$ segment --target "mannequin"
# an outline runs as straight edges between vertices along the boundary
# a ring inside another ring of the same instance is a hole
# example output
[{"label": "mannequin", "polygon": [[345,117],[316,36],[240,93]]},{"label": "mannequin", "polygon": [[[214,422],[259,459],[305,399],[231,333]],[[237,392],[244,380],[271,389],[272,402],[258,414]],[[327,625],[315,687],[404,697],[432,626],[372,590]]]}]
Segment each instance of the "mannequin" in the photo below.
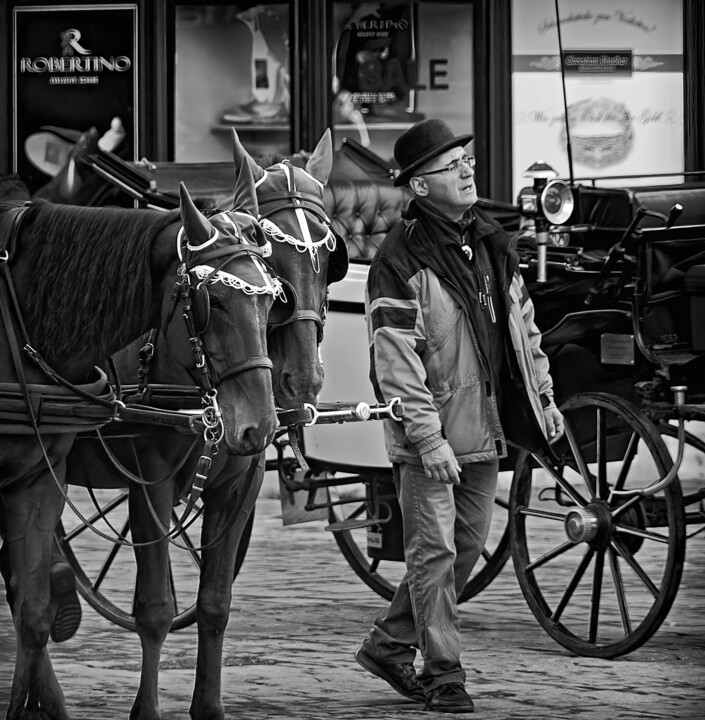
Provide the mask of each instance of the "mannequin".
[{"label": "mannequin", "polygon": [[279,18],[269,9],[260,4],[239,13],[236,16],[248,29],[252,38],[251,61],[250,66],[251,77],[250,100],[237,108],[226,110],[222,119],[226,122],[248,122],[288,118],[290,107],[289,44],[287,35],[282,28]]}]

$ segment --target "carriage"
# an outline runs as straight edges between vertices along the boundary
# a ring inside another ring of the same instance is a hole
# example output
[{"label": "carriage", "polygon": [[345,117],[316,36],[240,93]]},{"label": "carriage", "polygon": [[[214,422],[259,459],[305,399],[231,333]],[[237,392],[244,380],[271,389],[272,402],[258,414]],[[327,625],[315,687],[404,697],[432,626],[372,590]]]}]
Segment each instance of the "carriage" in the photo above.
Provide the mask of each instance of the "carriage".
[{"label": "carriage", "polygon": [[[535,457],[515,447],[503,462],[493,530],[481,562],[458,599],[464,602],[488,586],[511,557],[521,588],[535,618],[555,640],[576,654],[608,658],[628,653],[647,641],[664,621],[676,596],[682,571],[687,536],[700,532],[704,524],[702,474],[705,445],[697,424],[705,419],[703,308],[705,301],[705,187],[689,178],[685,184],[644,187],[599,187],[596,181],[567,182],[542,178],[522,194],[518,207],[482,201],[516,235],[522,266],[536,309],[567,430],[551,457]],[[394,406],[374,408],[356,401],[370,396],[363,291],[370,257],[407,200],[403,190],[390,187],[391,168],[348,140],[338,158],[326,190],[326,209],[336,232],[345,238],[351,262],[345,279],[329,288],[326,324],[320,348],[326,375],[319,407],[284,415],[267,460],[267,468],[278,472],[285,523],[323,518],[353,571],[379,595],[390,598],[403,572],[401,518],[378,424],[341,421],[399,414]],[[97,152],[85,160],[91,171],[109,183],[100,185],[99,203],[117,197],[149,207],[173,207],[175,179],[193,175],[203,197],[221,191],[231,167],[126,164],[108,153]],[[87,568],[81,562],[81,538],[86,524],[59,528],[58,540],[77,573],[83,598],[113,622],[134,629],[130,592],[124,607],[116,599],[124,575],[116,551],[110,551],[102,568]],[[187,532],[171,560],[175,594],[194,582],[194,568],[200,562],[198,548]],[[101,497],[97,490],[90,523],[114,522],[110,514],[123,512],[118,525],[123,536],[130,532],[123,489]],[[172,630],[194,621],[193,598],[181,603]],[[246,553],[252,515],[239,550],[236,573]],[[188,530],[197,535],[198,519]]]},{"label": "carriage", "polygon": [[[524,219],[515,233],[524,275],[536,308],[537,323],[544,331],[542,345],[550,359],[556,397],[566,421],[566,435],[553,449],[553,457],[537,457],[514,447],[502,464],[493,529],[481,561],[459,597],[460,603],[476,595],[496,577],[510,557],[527,604],[543,628],[560,644],[578,655],[613,658],[637,649],[659,629],[675,600],[683,569],[686,540],[705,528],[704,404],[705,186],[688,176],[686,184],[601,188],[595,180],[571,182],[543,177],[521,193],[516,212]],[[347,428],[344,432],[322,427],[305,432],[305,456],[312,473],[298,488],[308,494],[310,510],[317,509],[316,491],[328,491],[329,528],[354,571],[378,594],[390,599],[403,572],[400,512],[381,444],[374,427]],[[365,348],[366,335],[360,314],[366,265],[353,259],[346,282],[331,290],[329,329],[321,350],[333,374],[329,392],[353,393],[366,385],[366,360],[351,338]],[[510,208],[485,202],[487,207],[505,212]],[[358,493],[342,492],[350,482]]]}]

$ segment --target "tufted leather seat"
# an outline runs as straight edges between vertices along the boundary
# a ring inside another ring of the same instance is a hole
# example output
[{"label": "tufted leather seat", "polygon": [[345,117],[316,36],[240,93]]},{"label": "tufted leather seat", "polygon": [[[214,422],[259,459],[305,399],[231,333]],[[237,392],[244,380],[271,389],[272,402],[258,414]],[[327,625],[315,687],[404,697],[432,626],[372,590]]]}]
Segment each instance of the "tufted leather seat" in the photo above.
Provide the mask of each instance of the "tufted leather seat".
[{"label": "tufted leather seat", "polygon": [[327,212],[335,231],[343,237],[347,245],[350,259],[358,261],[370,261],[387,233],[398,221],[404,208],[410,199],[408,191],[395,187],[388,181],[376,183],[369,180],[355,180],[331,179],[325,189],[324,200]]}]

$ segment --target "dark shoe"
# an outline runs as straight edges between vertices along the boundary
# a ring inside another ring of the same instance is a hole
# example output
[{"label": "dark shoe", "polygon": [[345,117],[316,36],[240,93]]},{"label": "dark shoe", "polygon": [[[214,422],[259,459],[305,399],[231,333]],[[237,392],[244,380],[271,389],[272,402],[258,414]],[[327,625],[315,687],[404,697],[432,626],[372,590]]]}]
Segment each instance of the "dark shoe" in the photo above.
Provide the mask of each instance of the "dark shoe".
[{"label": "dark shoe", "polygon": [[74,636],[80,625],[82,614],[82,608],[77,594],[75,576],[74,571],[67,562],[58,562],[51,565],[50,576],[51,598],[52,604],[56,609],[54,617],[50,627],[50,637],[55,643],[65,642]]},{"label": "dark shoe", "polygon": [[354,656],[357,662],[365,669],[374,675],[384,680],[397,692],[407,698],[422,704],[426,700],[423,688],[417,679],[413,663],[381,663],[368,654],[364,649],[360,648],[356,652]]},{"label": "dark shoe", "polygon": [[474,705],[472,700],[461,683],[449,683],[438,687],[430,691],[426,697],[426,704],[425,709],[431,711],[449,713],[470,713],[474,712]]}]

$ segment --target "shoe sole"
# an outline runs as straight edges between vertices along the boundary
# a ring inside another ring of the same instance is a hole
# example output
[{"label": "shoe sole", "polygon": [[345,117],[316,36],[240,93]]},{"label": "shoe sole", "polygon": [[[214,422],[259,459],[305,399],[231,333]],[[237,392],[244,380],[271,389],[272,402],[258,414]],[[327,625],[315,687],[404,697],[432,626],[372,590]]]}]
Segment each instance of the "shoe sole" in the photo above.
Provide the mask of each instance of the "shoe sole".
[{"label": "shoe sole", "polygon": [[354,656],[359,665],[372,674],[388,683],[396,692],[410,700],[420,703],[425,703],[425,696],[421,697],[408,692],[403,688],[371,658],[358,649],[355,653]]},{"label": "shoe sole", "polygon": [[446,707],[441,708],[435,707],[436,708],[427,706],[424,708],[426,711],[439,713],[458,714],[469,714],[474,713],[474,705],[470,706]]},{"label": "shoe sole", "polygon": [[82,618],[82,608],[77,594],[75,576],[72,568],[67,563],[58,563],[51,568],[50,575],[50,581],[52,602],[56,602],[56,612],[50,627],[50,638],[57,643],[65,642],[74,636],[78,629]]}]

